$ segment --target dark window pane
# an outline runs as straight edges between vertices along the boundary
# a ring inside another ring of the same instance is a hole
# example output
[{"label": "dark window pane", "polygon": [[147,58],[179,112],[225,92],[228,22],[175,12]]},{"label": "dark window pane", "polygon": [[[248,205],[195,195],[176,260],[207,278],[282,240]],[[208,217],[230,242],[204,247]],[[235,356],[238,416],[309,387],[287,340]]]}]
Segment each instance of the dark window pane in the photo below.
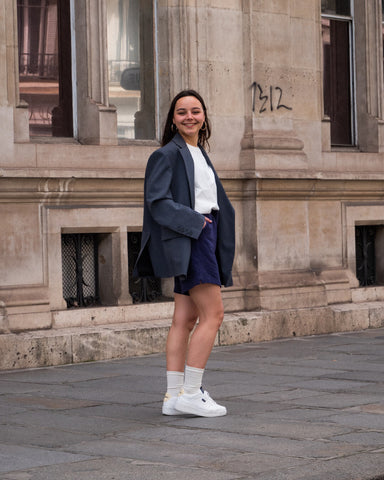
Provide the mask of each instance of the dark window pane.
[{"label": "dark window pane", "polygon": [[72,136],[72,102],[70,40],[70,23],[69,0],[18,0],[17,4],[18,22],[19,68],[19,86],[20,98],[29,104],[29,114],[30,134],[48,136]]},{"label": "dark window pane", "polygon": [[375,240],[378,227],[374,225],[372,226],[359,226],[355,227],[356,266],[356,275],[359,281],[360,286],[376,285],[376,268],[375,245]]},{"label": "dark window pane", "polygon": [[351,11],[350,0],[322,0],[321,5],[322,13],[331,15],[334,14],[338,15],[351,16]]},{"label": "dark window pane", "polygon": [[351,92],[350,73],[350,57],[349,22],[326,19],[322,18],[322,25],[323,54],[324,64],[323,68],[324,100],[324,108],[325,114],[329,116],[331,121],[331,145],[352,145],[352,139]]}]

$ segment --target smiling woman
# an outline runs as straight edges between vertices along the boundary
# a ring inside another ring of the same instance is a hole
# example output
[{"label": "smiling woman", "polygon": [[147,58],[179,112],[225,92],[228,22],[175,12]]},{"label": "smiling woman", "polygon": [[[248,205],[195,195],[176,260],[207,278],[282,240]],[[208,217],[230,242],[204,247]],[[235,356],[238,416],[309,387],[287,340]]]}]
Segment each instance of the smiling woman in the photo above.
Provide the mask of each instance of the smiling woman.
[{"label": "smiling woman", "polygon": [[191,96],[187,96],[179,99],[176,103],[173,121],[176,128],[187,143],[196,147],[198,143],[200,129],[203,128],[205,120],[205,116],[203,108],[199,100],[195,97]]},{"label": "smiling woman", "polygon": [[205,417],[225,416],[226,408],[216,403],[202,387],[202,377],[219,328],[223,319],[224,311],[220,287],[232,285],[232,267],[235,245],[234,210],[204,148],[211,134],[204,99],[194,90],[181,91],[173,100],[168,113],[162,141],[163,147],[154,152],[149,158],[145,175],[144,198],[144,217],[141,249],[135,268],[136,275],[144,277],[153,272],[159,278],[174,277],[175,304],[172,324],[168,334],[166,351],[167,361],[167,391],[164,399],[162,412],[166,415],[193,414]]},{"label": "smiling woman", "polygon": [[[208,139],[210,138],[211,132],[211,128],[205,103],[202,97],[195,90],[185,90],[176,95],[173,100],[169,109],[162,137],[162,147],[169,143],[178,131],[178,128],[176,124],[179,120],[181,126],[181,117],[187,113],[187,103],[183,103],[179,101],[188,102],[194,102],[189,106],[192,117],[188,120],[193,122],[197,121],[201,108],[204,118],[203,122],[200,124],[200,128],[198,131],[198,143],[204,148],[209,147]],[[180,112],[176,114],[176,107],[180,108]]]}]

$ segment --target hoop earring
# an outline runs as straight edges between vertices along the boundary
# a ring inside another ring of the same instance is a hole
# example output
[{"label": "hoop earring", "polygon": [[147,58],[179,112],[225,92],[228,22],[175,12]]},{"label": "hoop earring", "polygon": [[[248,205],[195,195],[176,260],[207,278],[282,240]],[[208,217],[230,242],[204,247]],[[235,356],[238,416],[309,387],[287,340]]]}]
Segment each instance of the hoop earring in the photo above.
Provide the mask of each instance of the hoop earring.
[{"label": "hoop earring", "polygon": [[205,130],[206,132],[206,122],[204,121],[203,125],[200,130],[204,132]]},{"label": "hoop earring", "polygon": [[178,129],[177,128],[175,124],[173,122],[171,125],[171,131],[172,133],[176,133]]}]

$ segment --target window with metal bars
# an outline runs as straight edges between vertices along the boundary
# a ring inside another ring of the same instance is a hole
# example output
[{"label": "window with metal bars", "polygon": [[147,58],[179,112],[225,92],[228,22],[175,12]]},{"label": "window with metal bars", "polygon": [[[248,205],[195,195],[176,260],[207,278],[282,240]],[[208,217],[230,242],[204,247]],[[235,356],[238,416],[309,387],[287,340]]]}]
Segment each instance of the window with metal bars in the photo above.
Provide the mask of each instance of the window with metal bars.
[{"label": "window with metal bars", "polygon": [[98,274],[98,243],[96,234],[84,233],[78,234],[62,234],[62,265],[63,295],[68,308],[96,306],[100,304]]},{"label": "window with metal bars", "polygon": [[384,285],[384,225],[361,225],[355,227],[355,240],[356,262],[356,275],[359,281],[360,287]]},{"label": "window with metal bars", "polygon": [[[62,234],[61,238],[62,256],[62,270],[63,296],[69,308],[82,308],[103,305],[116,305],[118,300],[114,291],[112,253],[112,239],[111,234],[105,233],[96,234],[92,233],[74,233],[70,234]],[[169,301],[170,299],[163,294],[161,279],[153,277],[147,278],[133,278],[133,269],[140,250],[141,238],[141,232],[128,232],[128,257],[129,291],[134,303],[142,303],[158,301]]]}]

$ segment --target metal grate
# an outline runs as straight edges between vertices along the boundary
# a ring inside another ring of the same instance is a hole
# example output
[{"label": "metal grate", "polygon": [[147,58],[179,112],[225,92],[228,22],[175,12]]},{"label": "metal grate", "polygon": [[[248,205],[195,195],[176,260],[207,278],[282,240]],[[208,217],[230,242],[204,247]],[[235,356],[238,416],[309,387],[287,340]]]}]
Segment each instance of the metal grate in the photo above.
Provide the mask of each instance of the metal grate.
[{"label": "metal grate", "polygon": [[359,281],[360,286],[368,286],[376,284],[376,269],[375,246],[375,241],[377,230],[377,226],[375,225],[356,226],[355,229],[356,263],[356,275]]},{"label": "metal grate", "polygon": [[137,279],[133,279],[133,268],[137,259],[140,250],[141,240],[141,232],[128,232],[128,253],[129,275],[129,289],[134,303],[140,303],[158,301],[163,299],[160,279],[154,277],[150,277]]},{"label": "metal grate", "polygon": [[66,301],[68,308],[93,306],[99,304],[98,279],[98,261],[97,234],[62,234],[62,267],[63,289],[63,296]]}]

